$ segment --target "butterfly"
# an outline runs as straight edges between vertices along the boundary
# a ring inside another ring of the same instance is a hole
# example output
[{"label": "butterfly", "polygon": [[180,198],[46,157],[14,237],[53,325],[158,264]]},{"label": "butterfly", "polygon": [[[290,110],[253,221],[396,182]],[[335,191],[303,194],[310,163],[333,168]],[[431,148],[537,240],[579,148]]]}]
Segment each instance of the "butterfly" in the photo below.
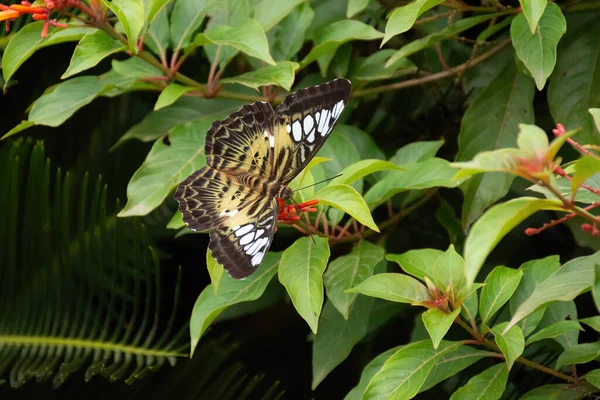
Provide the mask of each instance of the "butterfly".
[{"label": "butterfly", "polygon": [[279,211],[278,198],[287,199],[293,197],[293,191],[287,186],[306,166],[322,146],[333,129],[349,100],[352,85],[347,79],[335,79],[327,83],[302,89],[287,96],[281,104],[274,109],[268,102],[257,102],[245,105],[225,119],[212,123],[205,139],[206,165],[185,179],[178,187],[175,194],[184,221],[191,230],[198,231],[211,230],[209,248],[217,262],[223,266],[233,278],[242,279],[252,274],[259,266],[271,245],[276,228]]}]

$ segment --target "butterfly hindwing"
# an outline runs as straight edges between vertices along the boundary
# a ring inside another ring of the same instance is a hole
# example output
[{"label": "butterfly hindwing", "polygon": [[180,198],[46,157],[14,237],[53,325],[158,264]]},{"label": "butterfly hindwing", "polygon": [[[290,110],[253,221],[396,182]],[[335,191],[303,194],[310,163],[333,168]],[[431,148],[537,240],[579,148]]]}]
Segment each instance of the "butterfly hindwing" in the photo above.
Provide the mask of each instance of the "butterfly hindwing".
[{"label": "butterfly hindwing", "polygon": [[251,188],[241,185],[231,177],[210,167],[205,166],[185,179],[176,190],[175,197],[179,203],[179,208],[183,216],[183,220],[193,231],[201,231],[214,228],[229,218],[241,212],[253,202],[257,195]]},{"label": "butterfly hindwing", "polygon": [[275,110],[275,115],[273,125],[275,139],[273,179],[279,180],[284,184],[289,183],[310,161],[322,146],[334,127],[349,100],[351,89],[351,82],[345,79],[337,79],[324,84],[306,88],[289,95]]},{"label": "butterfly hindwing", "polygon": [[269,103],[263,102],[256,102],[244,106],[224,120],[214,122],[207,133],[205,141],[205,150],[207,165],[218,170],[236,175],[242,172],[247,172],[262,176],[271,176],[271,167],[273,163],[273,154],[271,150],[273,143],[272,129],[273,109]]},{"label": "butterfly hindwing", "polygon": [[209,246],[213,256],[228,272],[234,278],[239,279],[247,277],[257,269],[271,245],[276,226],[278,213],[278,207],[276,199],[259,196],[255,201],[241,212],[230,218],[211,232]]}]

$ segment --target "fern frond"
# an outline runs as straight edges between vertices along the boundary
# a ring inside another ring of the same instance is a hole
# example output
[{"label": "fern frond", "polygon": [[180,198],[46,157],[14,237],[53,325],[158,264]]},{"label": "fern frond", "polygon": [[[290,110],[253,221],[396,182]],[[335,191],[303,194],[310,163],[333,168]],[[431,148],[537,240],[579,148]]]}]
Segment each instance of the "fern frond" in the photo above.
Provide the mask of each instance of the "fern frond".
[{"label": "fern frond", "polygon": [[[12,387],[18,387],[33,379],[39,382],[52,379],[55,387],[59,386],[74,372],[86,366],[85,380],[101,374],[113,381],[124,378],[126,383],[131,383],[168,363],[174,365],[177,357],[185,356],[188,349],[186,324],[176,323],[177,298],[181,277],[178,273],[172,309],[167,315],[161,315],[160,311],[165,309],[161,296],[165,291],[160,286],[159,260],[146,238],[144,225],[134,219],[117,219],[114,212],[107,210],[107,187],[98,179],[93,185],[87,175],[79,182],[74,182],[70,174],[54,168],[46,157],[42,143],[19,140],[0,147],[0,203],[0,342],[0,380],[9,380]],[[174,333],[176,324],[181,327]]]}]

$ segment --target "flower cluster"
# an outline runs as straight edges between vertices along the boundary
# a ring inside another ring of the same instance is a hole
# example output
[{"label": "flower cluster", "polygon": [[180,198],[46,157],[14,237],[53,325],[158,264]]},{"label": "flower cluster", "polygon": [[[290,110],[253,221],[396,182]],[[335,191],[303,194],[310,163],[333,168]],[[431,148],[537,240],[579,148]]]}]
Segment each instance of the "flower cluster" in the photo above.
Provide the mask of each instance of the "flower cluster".
[{"label": "flower cluster", "polygon": [[295,204],[285,204],[285,199],[278,198],[279,209],[279,213],[278,220],[282,222],[288,222],[293,223],[299,221],[301,218],[298,212],[315,212],[318,210],[314,206],[318,205],[318,200],[311,200],[297,205]]},{"label": "flower cluster", "polygon": [[19,4],[15,4],[8,6],[0,4],[0,21],[6,21],[6,31],[10,31],[10,22],[22,15],[31,14],[33,20],[38,21],[42,20],[45,21],[40,37],[45,38],[47,34],[49,26],[53,26],[57,27],[66,28],[67,24],[57,22],[57,19],[50,19],[50,15],[52,11],[59,10],[66,7],[74,6],[73,0],[45,0],[45,7],[34,6],[28,1],[23,1]]}]

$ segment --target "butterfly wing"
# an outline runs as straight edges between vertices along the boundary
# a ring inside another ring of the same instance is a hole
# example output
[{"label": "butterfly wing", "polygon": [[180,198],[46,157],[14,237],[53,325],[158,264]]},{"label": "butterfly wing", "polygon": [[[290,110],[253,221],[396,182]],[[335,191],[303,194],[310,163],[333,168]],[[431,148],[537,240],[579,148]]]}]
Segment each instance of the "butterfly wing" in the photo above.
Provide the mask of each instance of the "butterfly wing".
[{"label": "butterfly wing", "polygon": [[327,83],[300,90],[288,96],[275,110],[273,126],[275,140],[274,153],[274,167],[272,171],[271,179],[278,180],[286,184],[302,171],[322,146],[334,127],[349,100],[351,89],[351,82],[345,79],[336,79]]},{"label": "butterfly wing", "polygon": [[214,122],[206,135],[205,144],[205,150],[207,165],[215,169],[234,175],[247,172],[266,177],[270,176],[273,163],[273,154],[271,150],[274,144],[272,135],[273,109],[269,103],[263,102],[257,102],[243,106],[224,120]]},{"label": "butterfly wing", "polygon": [[233,278],[242,279],[252,274],[258,267],[271,246],[277,222],[278,208],[276,199],[258,195],[254,201],[240,213],[230,218],[216,228],[211,231],[209,247],[213,256],[228,272]]}]

